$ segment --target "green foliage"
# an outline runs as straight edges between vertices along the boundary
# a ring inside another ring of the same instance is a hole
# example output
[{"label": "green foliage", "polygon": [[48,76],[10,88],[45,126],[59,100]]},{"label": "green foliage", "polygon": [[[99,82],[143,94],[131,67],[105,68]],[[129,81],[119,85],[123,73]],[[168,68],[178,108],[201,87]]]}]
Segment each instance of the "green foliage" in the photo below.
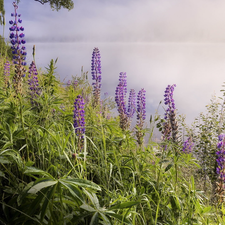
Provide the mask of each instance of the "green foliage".
[{"label": "green foliage", "polygon": [[[193,134],[196,144],[196,152],[192,154],[182,154],[182,142],[167,141],[156,143],[150,138],[147,145],[142,147],[137,146],[134,131],[130,130],[122,131],[119,125],[119,118],[112,113],[114,105],[111,97],[105,98],[98,107],[92,108],[92,93],[87,74],[82,68],[81,75],[72,78],[71,84],[64,85],[55,77],[56,61],[51,60],[45,72],[39,71],[38,78],[41,91],[34,106],[30,100],[27,78],[23,80],[23,94],[15,98],[13,88],[0,88],[0,224],[63,224],[88,225],[103,224],[116,225],[129,224],[134,225],[157,224],[222,224],[224,219],[219,215],[225,210],[220,206],[209,205],[210,194],[201,187],[197,176],[205,164],[207,171],[206,175],[213,174],[212,164],[215,160],[216,136],[224,127],[220,111],[220,105],[213,101],[208,107],[208,114],[200,116],[201,122],[195,124],[188,132]],[[82,95],[85,100],[85,115],[86,129],[83,148],[79,149],[79,140],[73,125],[73,104],[77,95]],[[155,124],[160,128],[163,122],[157,114],[150,128],[145,130],[152,138]],[[0,86],[4,85],[3,64],[0,64],[1,73]],[[182,118],[180,124],[184,124]],[[166,150],[161,146],[167,146]],[[199,174],[200,178],[205,177]]]},{"label": "green foliage", "polygon": [[12,58],[12,51],[10,46],[6,44],[4,37],[3,38],[0,34],[0,48],[1,56],[10,58],[11,60]]},{"label": "green foliage", "polygon": [[[201,175],[202,179],[204,183],[204,191],[211,189],[212,193],[212,198],[214,198],[217,176],[216,169],[217,165],[216,160],[216,155],[218,139],[218,135],[222,133],[225,128],[225,119],[223,114],[221,113],[224,106],[222,105],[220,100],[213,96],[210,103],[206,107],[206,114],[201,113],[199,117],[195,121],[192,125],[192,128],[188,131],[193,137],[195,144],[194,150],[195,154],[201,165],[202,169],[198,171]],[[207,184],[209,179],[212,187]]]},{"label": "green foliage", "polygon": [[3,25],[4,24],[5,26],[5,13],[4,4],[4,0],[0,0],[0,24]]},{"label": "green foliage", "polygon": [[[51,10],[57,10],[57,11],[61,9],[62,8],[68,9],[69,10],[73,9],[74,5],[73,1],[71,0],[62,0],[64,1],[60,0],[33,0],[42,4],[44,4],[49,3],[51,8],[53,9]],[[21,2],[19,1],[21,0],[17,0],[17,3]]]}]

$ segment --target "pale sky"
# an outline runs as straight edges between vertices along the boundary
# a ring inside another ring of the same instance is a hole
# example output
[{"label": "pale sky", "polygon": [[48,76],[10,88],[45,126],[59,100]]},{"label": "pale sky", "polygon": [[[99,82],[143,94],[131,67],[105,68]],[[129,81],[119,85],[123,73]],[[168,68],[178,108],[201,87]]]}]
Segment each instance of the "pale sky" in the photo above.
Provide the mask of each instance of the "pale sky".
[{"label": "pale sky", "polygon": [[[225,0],[138,0],[74,0],[74,9],[70,11],[63,9],[58,12],[51,10],[48,4],[43,6],[39,3],[32,0],[20,0],[19,9],[24,20],[24,25],[26,28],[26,36],[28,40],[33,39],[37,41],[97,41],[102,42],[106,41],[155,42],[225,42],[225,31],[224,27],[225,21]],[[6,15],[6,20],[10,19],[10,13],[13,9],[11,0],[5,1]]]},{"label": "pale sky", "polygon": [[[84,66],[90,72],[91,53],[94,47],[99,47],[102,58],[103,83],[102,87],[113,96],[120,72],[127,72],[129,89],[134,87],[137,93],[141,88],[146,88],[147,106],[152,115],[155,111],[159,103],[163,98],[163,93],[167,85],[176,83],[175,96],[176,104],[181,114],[186,114],[189,122],[193,121],[194,117],[198,116],[210,99],[214,92],[218,95],[225,78],[225,0],[219,0],[99,0],[74,0],[74,9],[70,10],[62,9],[58,12],[51,10],[49,4],[43,5],[32,0],[21,0],[18,11],[22,17],[27,43],[37,45],[37,63],[42,67],[47,66],[51,58],[59,57],[58,65],[58,71],[62,79],[69,79],[71,75],[79,74],[80,67]],[[8,30],[10,17],[13,7],[11,1],[5,0],[7,26],[5,30],[5,37],[9,34]],[[59,42],[67,43],[63,49],[59,49]],[[120,43],[115,48],[110,43]],[[39,44],[44,42],[46,45]]]}]

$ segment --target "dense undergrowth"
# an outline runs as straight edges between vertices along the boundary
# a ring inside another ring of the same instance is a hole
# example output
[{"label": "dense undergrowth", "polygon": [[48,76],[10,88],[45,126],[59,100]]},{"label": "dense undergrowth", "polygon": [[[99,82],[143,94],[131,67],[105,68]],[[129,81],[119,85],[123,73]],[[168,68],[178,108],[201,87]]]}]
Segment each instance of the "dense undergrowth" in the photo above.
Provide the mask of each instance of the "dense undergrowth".
[{"label": "dense undergrowth", "polygon": [[[137,107],[134,111],[138,114],[137,125],[131,130],[130,126],[133,90],[129,102],[128,112],[123,111],[126,99],[124,95],[118,94],[126,89],[120,89],[124,84],[125,74],[121,72],[116,101],[120,116],[116,116],[111,112],[115,105],[113,97],[104,97],[100,94],[101,88],[99,52],[97,48],[94,49],[92,61],[92,77],[94,84],[90,85],[88,79],[88,73],[81,70],[81,75],[73,77],[67,84],[63,84],[55,76],[56,61],[52,60],[45,71],[36,70],[34,60],[29,68],[19,60],[23,57],[18,57],[13,46],[14,56],[18,63],[14,64],[3,55],[0,60],[0,204],[0,224],[11,224],[15,225],[26,224],[70,224],[79,225],[112,224],[118,225],[127,224],[139,225],[164,224],[178,225],[189,224],[225,224],[223,204],[223,186],[218,190],[217,151],[217,136],[222,133],[224,127],[223,110],[223,105],[214,98],[207,108],[207,114],[201,114],[190,129],[186,126],[184,120],[175,113],[175,105],[170,105],[163,120],[158,114],[150,118],[150,127],[145,121],[145,113],[144,90],[139,91]],[[153,129],[156,125],[162,133],[162,140],[157,143],[152,141]],[[165,93],[166,103],[173,102],[169,91]],[[147,132],[151,138],[145,143],[143,138]],[[184,132],[189,138],[184,142]],[[20,74],[22,70],[26,75]]]}]

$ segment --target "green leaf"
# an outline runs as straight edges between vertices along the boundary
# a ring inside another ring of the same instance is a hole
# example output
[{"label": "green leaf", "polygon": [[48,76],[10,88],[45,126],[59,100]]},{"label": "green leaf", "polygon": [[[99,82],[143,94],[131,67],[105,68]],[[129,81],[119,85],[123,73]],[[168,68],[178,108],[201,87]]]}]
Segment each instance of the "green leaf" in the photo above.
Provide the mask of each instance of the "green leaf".
[{"label": "green leaf", "polygon": [[178,199],[177,196],[170,196],[170,200],[173,210],[180,210],[181,208],[180,209],[180,204]]},{"label": "green leaf", "polygon": [[47,178],[48,179],[44,178],[46,179],[42,179],[36,183],[35,181],[35,185],[29,189],[28,193],[36,194],[37,192],[46,187],[48,187],[56,184],[58,181],[54,181]]},{"label": "green leaf", "polygon": [[83,202],[83,198],[81,192],[81,190],[76,186],[72,184],[64,182],[61,180],[58,181],[64,186],[64,187],[68,189],[71,194],[73,198],[77,203],[82,202]]},{"label": "green leaf", "polygon": [[165,168],[165,172],[167,172],[169,169],[170,171],[170,169],[173,165],[174,164],[170,164],[166,166],[168,167]]},{"label": "green leaf", "polygon": [[9,160],[4,157],[0,157],[0,163],[5,164],[11,163]]},{"label": "green leaf", "polygon": [[83,190],[86,195],[88,196],[91,201],[91,202],[95,208],[99,209],[100,207],[99,201],[95,193],[89,193],[88,191],[84,190]]},{"label": "green leaf", "polygon": [[51,199],[55,192],[55,190],[57,186],[58,185],[54,185],[48,192],[47,197],[46,197],[44,202],[41,208],[41,221],[43,221],[45,215],[47,210],[48,205]]},{"label": "green leaf", "polygon": [[114,213],[106,212],[106,214],[114,218],[115,218],[124,224],[127,224],[132,225],[132,224],[129,220],[125,218],[121,215]]},{"label": "green leaf", "polygon": [[46,188],[42,191],[37,193],[39,194],[37,196],[31,204],[30,206],[29,204],[28,214],[32,216],[33,214],[34,212],[35,214],[36,209],[40,207],[40,204],[43,199],[47,193],[50,187]]},{"label": "green leaf", "polygon": [[205,207],[202,212],[203,213],[207,213],[211,211],[212,209],[212,207],[210,206],[206,207]]},{"label": "green leaf", "polygon": [[62,182],[67,183],[68,183],[78,186],[85,188],[90,188],[94,190],[101,191],[101,188],[96,184],[88,180],[81,179],[75,178],[73,179],[61,179]]},{"label": "green leaf", "polygon": [[31,176],[34,177],[31,175],[40,175],[51,178],[52,179],[54,179],[50,174],[42,170],[38,169],[34,167],[27,167],[25,171],[24,170],[24,174],[29,175],[27,176]]},{"label": "green leaf", "polygon": [[28,167],[34,165],[36,163],[32,161],[27,161],[25,165]]},{"label": "green leaf", "polygon": [[112,225],[112,224],[108,217],[102,213],[100,212],[99,212],[103,220],[104,221],[101,221],[102,224],[107,225]]},{"label": "green leaf", "polygon": [[99,213],[97,212],[96,211],[92,217],[90,224],[91,225],[98,225],[99,223]]},{"label": "green leaf", "polygon": [[5,179],[5,175],[1,170],[0,172],[0,177],[4,177]]},{"label": "green leaf", "polygon": [[83,204],[79,207],[89,212],[96,212],[96,209],[95,209],[89,205],[88,205],[85,203]]},{"label": "green leaf", "polygon": [[120,203],[109,208],[109,210],[113,210],[120,209],[129,208],[140,203],[141,202],[133,201],[131,202]]}]

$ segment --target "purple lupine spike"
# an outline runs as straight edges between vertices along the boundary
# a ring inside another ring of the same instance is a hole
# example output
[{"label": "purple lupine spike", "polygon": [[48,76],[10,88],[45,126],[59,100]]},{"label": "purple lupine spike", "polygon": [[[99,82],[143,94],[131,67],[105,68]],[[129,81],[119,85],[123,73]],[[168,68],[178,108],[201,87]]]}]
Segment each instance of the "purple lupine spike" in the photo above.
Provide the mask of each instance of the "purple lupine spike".
[{"label": "purple lupine spike", "polygon": [[100,99],[101,81],[101,59],[100,52],[98,48],[94,48],[92,56],[91,67],[91,71],[93,83],[92,82],[93,88],[93,96],[94,98],[93,103],[93,107],[97,107],[95,106],[99,105]]},{"label": "purple lupine spike", "polygon": [[15,2],[13,4],[15,12],[16,13],[12,13],[11,16],[14,17],[14,21],[9,21],[10,25],[12,25],[9,29],[14,32],[12,32],[11,31],[10,36],[12,47],[12,49],[14,57],[14,64],[20,64],[23,62],[24,64],[24,60],[21,56],[26,54],[24,46],[21,46],[21,44],[25,44],[27,42],[22,38],[26,37],[24,33],[19,33],[19,31],[23,31],[25,29],[22,27],[18,28],[18,23],[21,23],[22,21],[20,18],[19,20],[16,12],[18,8],[18,7]]},{"label": "purple lupine spike", "polygon": [[27,70],[23,67],[26,65],[25,59],[26,60],[26,53],[24,44],[27,42],[23,39],[25,37],[24,33],[19,32],[25,29],[23,27],[19,27],[18,23],[22,23],[22,19],[18,19],[17,11],[18,7],[16,3],[14,1],[13,4],[14,8],[14,12],[10,15],[15,18],[14,19],[9,21],[10,25],[13,25],[8,29],[13,32],[11,32],[9,38],[10,36],[12,46],[11,47],[13,55],[13,62],[15,65],[15,74],[13,78],[14,89],[15,89],[16,94],[21,93],[22,93],[22,77],[24,77]]},{"label": "purple lupine spike", "polygon": [[127,82],[126,77],[127,77],[125,72],[121,72],[119,78],[119,83],[116,89],[115,96],[115,100],[118,108],[118,112],[121,114],[122,113],[126,114],[126,110],[125,103],[126,105],[125,101],[127,92]]},{"label": "purple lupine spike", "polygon": [[73,83],[73,85],[74,91],[76,89],[78,85],[78,81],[76,79]]},{"label": "purple lupine spike", "polygon": [[137,124],[139,127],[143,127],[143,124],[146,117],[146,102],[145,95],[146,91],[143,89],[142,89],[138,92],[137,99],[137,122],[138,120]]},{"label": "purple lupine spike", "polygon": [[135,97],[136,98],[135,90],[133,89],[131,89],[129,95],[128,103],[128,107],[127,114],[128,118],[133,118],[134,112],[135,114],[136,107],[135,103],[136,101]]},{"label": "purple lupine spike", "polygon": [[37,78],[38,74],[37,69],[34,61],[32,61],[32,63],[30,65],[29,69],[29,73],[28,78],[29,76],[28,82],[30,91],[31,101],[32,104],[36,104],[35,99],[36,98],[40,95],[40,90],[38,80],[38,76]]},{"label": "purple lupine spike", "polygon": [[138,144],[141,145],[143,144],[144,133],[143,130],[144,122],[146,118],[146,100],[145,95],[146,91],[143,89],[142,89],[138,92],[137,99],[137,117],[136,130],[137,128],[136,135]]},{"label": "purple lupine spike", "polygon": [[74,126],[76,135],[79,137],[79,141],[78,145],[79,149],[81,149],[83,145],[83,137],[85,133],[85,117],[84,119],[85,114],[84,107],[85,105],[83,97],[80,95],[79,94],[75,100],[74,105],[74,117],[73,115],[74,121]]},{"label": "purple lupine spike", "polygon": [[219,140],[217,145],[218,151],[216,152],[217,158],[216,160],[217,164],[216,173],[217,171],[218,176],[217,189],[216,188],[217,194],[216,194],[220,203],[224,202],[224,198],[225,184],[225,134],[220,134],[218,137]]},{"label": "purple lupine spike", "polygon": [[174,88],[177,86],[174,84],[172,85],[168,85],[165,91],[164,98],[164,102],[167,107],[164,118],[167,121],[162,125],[164,125],[163,136],[163,140],[170,140],[171,136],[171,131],[172,133],[172,139],[175,143],[177,139],[178,127],[176,119],[176,115],[175,113],[176,109],[173,97]]},{"label": "purple lupine spike", "polygon": [[127,82],[126,77],[127,77],[125,72],[121,72],[119,78],[119,83],[116,88],[115,95],[115,101],[117,105],[117,109],[119,113],[120,119],[120,126],[122,130],[126,130],[129,126],[129,120],[127,115],[126,106],[125,107],[126,103],[127,85]]},{"label": "purple lupine spike", "polygon": [[191,137],[187,137],[189,138],[183,143],[183,147],[182,151],[185,153],[191,153],[193,148],[194,144]]}]

